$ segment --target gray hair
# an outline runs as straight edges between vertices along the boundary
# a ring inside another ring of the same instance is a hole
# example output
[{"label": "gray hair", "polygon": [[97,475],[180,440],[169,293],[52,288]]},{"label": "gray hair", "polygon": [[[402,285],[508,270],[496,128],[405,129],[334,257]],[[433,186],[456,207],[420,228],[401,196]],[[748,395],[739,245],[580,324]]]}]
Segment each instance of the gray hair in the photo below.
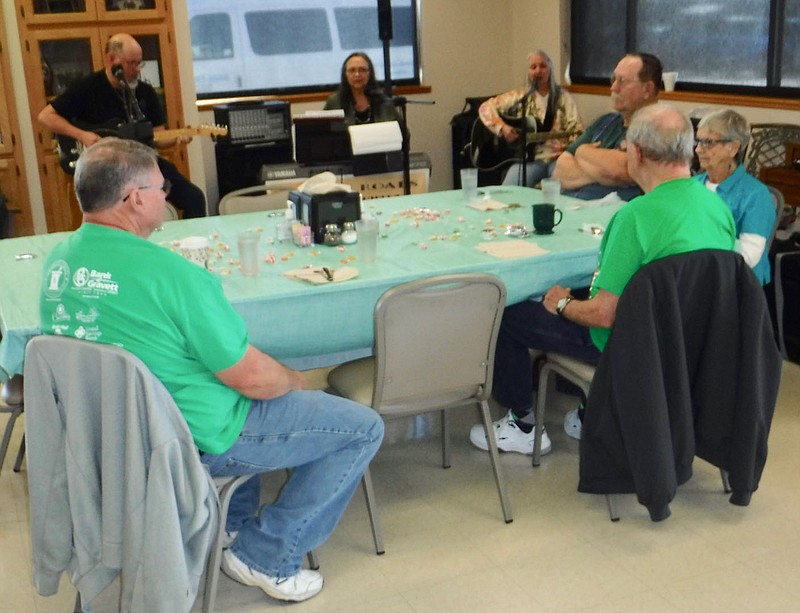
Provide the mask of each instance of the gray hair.
[{"label": "gray hair", "polygon": [[740,146],[737,152],[737,161],[741,164],[750,138],[750,124],[742,115],[731,109],[719,109],[704,116],[700,121],[698,125],[698,129],[704,128],[717,133],[721,139],[739,142]]},{"label": "gray hair", "polygon": [[[537,50],[530,52],[527,57],[528,64],[534,55],[541,55],[545,60],[549,73],[549,103],[555,105],[560,94],[560,88],[557,77],[551,57],[542,49],[537,49]],[[529,79],[526,84],[530,87],[532,84]]]},{"label": "gray hair", "polygon": [[76,195],[83,212],[98,212],[111,208],[122,199],[130,183],[150,173],[157,164],[156,153],[150,148],[133,140],[125,140],[114,137],[106,137],[84,150],[77,162],[74,181]]},{"label": "gray hair", "polygon": [[633,116],[626,135],[628,145],[634,144],[638,146],[646,158],[652,161],[670,163],[690,163],[693,157],[694,139],[694,132],[691,124],[687,117],[671,106],[663,105],[649,105],[638,110]]}]

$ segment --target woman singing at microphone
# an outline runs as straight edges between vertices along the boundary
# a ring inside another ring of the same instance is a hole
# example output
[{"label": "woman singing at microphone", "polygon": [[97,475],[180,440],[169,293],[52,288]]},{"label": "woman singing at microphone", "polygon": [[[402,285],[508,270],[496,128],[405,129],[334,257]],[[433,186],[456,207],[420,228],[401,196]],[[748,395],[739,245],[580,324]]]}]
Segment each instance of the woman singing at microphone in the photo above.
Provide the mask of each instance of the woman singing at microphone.
[{"label": "woman singing at microphone", "polygon": [[[484,126],[493,134],[502,138],[504,142],[521,153],[520,126],[522,119],[526,118],[528,122],[527,132],[559,133],[561,137],[548,140],[535,147],[535,153],[529,155],[526,171],[526,185],[533,188],[541,179],[551,176],[557,158],[564,149],[566,143],[575,138],[584,130],[574,99],[558,85],[551,59],[542,49],[529,54],[526,85],[486,100],[479,108],[479,117]],[[513,163],[504,177],[503,184],[521,184],[522,163]]]}]

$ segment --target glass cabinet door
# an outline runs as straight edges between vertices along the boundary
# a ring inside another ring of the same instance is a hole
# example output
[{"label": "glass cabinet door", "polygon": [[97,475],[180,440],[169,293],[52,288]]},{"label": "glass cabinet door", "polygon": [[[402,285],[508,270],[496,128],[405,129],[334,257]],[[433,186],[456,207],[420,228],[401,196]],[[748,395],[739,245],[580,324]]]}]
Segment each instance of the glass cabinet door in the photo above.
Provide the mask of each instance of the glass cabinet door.
[{"label": "glass cabinet door", "polygon": [[68,22],[84,21],[96,19],[97,15],[97,0],[20,0],[19,5],[20,19],[32,24],[64,24]]},{"label": "glass cabinet door", "polygon": [[46,152],[54,152],[52,134],[38,123],[36,117],[42,109],[76,80],[102,67],[103,55],[100,37],[95,27],[72,28],[67,32],[63,30],[40,30],[31,32],[31,38],[24,43],[27,52],[25,56],[29,98],[33,123],[39,134],[38,145]]},{"label": "glass cabinet door", "polygon": [[106,20],[123,20],[129,18],[141,19],[159,17],[163,17],[166,11],[165,6],[165,0],[96,0],[98,7],[99,18]]}]

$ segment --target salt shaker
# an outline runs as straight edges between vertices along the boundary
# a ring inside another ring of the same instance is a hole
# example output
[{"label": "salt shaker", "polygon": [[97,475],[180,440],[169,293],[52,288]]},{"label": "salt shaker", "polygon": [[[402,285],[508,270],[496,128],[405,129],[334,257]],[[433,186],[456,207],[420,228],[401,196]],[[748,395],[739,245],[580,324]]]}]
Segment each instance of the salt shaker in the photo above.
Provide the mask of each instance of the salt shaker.
[{"label": "salt shaker", "polygon": [[355,228],[355,224],[352,222],[344,222],[344,229],[341,235],[341,240],[343,244],[354,244],[357,240],[357,234]]}]

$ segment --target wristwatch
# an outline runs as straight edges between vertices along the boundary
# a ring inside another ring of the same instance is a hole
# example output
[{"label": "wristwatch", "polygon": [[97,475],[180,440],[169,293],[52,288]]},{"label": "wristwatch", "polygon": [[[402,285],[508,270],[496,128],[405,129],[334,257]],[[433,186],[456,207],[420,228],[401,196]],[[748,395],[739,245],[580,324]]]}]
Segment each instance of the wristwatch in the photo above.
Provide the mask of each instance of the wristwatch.
[{"label": "wristwatch", "polygon": [[560,299],[557,303],[556,310],[557,314],[561,317],[565,317],[563,312],[567,305],[573,300],[573,296],[567,296]]}]

